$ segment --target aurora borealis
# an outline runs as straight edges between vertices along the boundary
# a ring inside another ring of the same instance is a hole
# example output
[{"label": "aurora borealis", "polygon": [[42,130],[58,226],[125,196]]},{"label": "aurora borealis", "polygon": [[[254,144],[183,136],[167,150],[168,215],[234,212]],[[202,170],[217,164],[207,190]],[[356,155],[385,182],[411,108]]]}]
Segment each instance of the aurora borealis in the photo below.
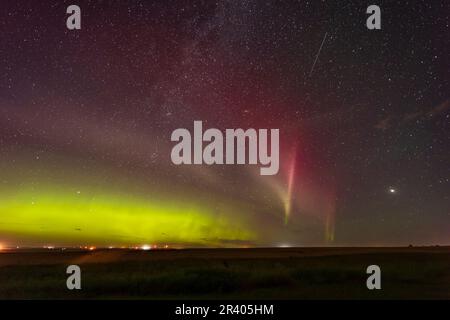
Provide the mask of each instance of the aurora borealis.
[{"label": "aurora borealis", "polygon": [[3,197],[1,211],[10,213],[2,219],[2,231],[20,235],[41,238],[59,243],[93,243],[109,246],[113,243],[125,244],[148,243],[182,243],[196,245],[202,240],[211,245],[220,245],[220,239],[247,240],[252,239],[252,233],[241,229],[220,216],[210,216],[205,208],[184,203],[165,202],[149,199],[147,204],[138,199],[130,198],[114,194],[106,196],[84,197],[79,194],[71,196],[64,192],[53,190],[32,192]]},{"label": "aurora borealis", "polygon": [[[369,31],[365,26],[366,4],[352,0],[344,5],[337,1],[249,1],[77,1],[82,13],[82,30],[68,31],[65,24],[67,1],[49,3],[21,0],[1,4],[0,73],[0,245],[8,246],[74,245],[123,246],[154,244],[181,246],[280,246],[450,244],[449,115],[448,15],[444,1],[419,1],[413,6],[381,1],[383,30]],[[171,133],[178,128],[190,128],[195,121],[202,121],[207,128],[280,129],[280,170],[275,176],[260,176],[258,167],[243,165],[212,166],[204,165],[176,166],[170,161]]]}]

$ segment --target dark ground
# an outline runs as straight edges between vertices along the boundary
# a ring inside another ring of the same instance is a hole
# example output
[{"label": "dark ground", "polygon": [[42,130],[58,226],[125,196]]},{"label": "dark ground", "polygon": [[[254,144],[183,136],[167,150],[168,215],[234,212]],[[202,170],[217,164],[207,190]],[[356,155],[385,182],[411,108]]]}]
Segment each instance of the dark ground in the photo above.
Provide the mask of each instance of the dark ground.
[{"label": "dark ground", "polygon": [[[327,299],[450,299],[450,247],[412,247],[408,248],[281,248],[259,249],[209,249],[141,251],[127,250],[66,251],[57,250],[28,250],[6,251],[0,253],[0,299],[108,299],[112,298],[139,299]],[[71,264],[78,264],[82,270],[82,290],[70,291],[66,289],[66,267]],[[382,289],[369,291],[366,287],[366,267],[373,264],[379,265],[382,272]]]}]

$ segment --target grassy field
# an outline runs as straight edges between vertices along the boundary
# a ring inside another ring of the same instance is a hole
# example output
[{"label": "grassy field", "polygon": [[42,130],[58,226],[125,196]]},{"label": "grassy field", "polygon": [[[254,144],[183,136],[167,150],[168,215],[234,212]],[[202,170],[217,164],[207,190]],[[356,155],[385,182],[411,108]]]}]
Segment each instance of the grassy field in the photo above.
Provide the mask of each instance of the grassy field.
[{"label": "grassy field", "polygon": [[[0,299],[7,299],[207,299],[450,299],[450,247],[419,247],[415,248],[282,248],[260,249],[209,249],[141,251],[121,250],[73,251],[45,250],[21,250],[0,253]],[[66,266],[76,264],[82,268],[82,290],[66,290]],[[366,286],[366,267],[372,264],[379,265],[382,271],[382,290],[368,290]]]}]

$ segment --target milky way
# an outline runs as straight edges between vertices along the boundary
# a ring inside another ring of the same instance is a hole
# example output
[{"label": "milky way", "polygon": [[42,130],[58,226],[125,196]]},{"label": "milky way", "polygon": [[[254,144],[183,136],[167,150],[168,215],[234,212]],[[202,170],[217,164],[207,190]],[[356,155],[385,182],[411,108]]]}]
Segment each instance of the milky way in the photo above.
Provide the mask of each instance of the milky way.
[{"label": "milky way", "polygon": [[[65,23],[67,2],[52,3],[21,0],[2,4],[0,11],[0,216],[0,243],[7,245],[123,245],[168,244],[176,246],[377,245],[450,244],[450,131],[448,5],[443,1],[415,1],[413,5],[381,1],[382,30],[366,29],[366,7],[372,3],[329,1],[217,1],[78,1],[82,17],[82,30],[68,30]],[[260,176],[258,167],[243,165],[212,166],[204,165],[176,166],[170,161],[171,133],[178,128],[190,128],[197,119],[209,128],[278,128],[280,132],[280,172],[275,176]]]}]

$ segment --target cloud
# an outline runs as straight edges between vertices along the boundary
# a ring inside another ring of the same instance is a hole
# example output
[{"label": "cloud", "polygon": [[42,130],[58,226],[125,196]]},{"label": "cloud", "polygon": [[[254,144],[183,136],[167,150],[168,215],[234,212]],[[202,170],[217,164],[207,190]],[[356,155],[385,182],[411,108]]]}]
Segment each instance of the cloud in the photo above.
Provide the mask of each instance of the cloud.
[{"label": "cloud", "polygon": [[446,111],[450,108],[450,100],[446,98],[446,100],[430,109],[429,110],[412,112],[397,116],[392,116],[390,115],[376,123],[374,127],[379,130],[385,131],[395,126],[400,126],[407,125],[415,121],[421,122],[433,119]]},{"label": "cloud", "polygon": [[390,116],[386,118],[385,118],[378,122],[375,126],[375,128],[383,131],[389,129],[391,125],[391,118]]}]

